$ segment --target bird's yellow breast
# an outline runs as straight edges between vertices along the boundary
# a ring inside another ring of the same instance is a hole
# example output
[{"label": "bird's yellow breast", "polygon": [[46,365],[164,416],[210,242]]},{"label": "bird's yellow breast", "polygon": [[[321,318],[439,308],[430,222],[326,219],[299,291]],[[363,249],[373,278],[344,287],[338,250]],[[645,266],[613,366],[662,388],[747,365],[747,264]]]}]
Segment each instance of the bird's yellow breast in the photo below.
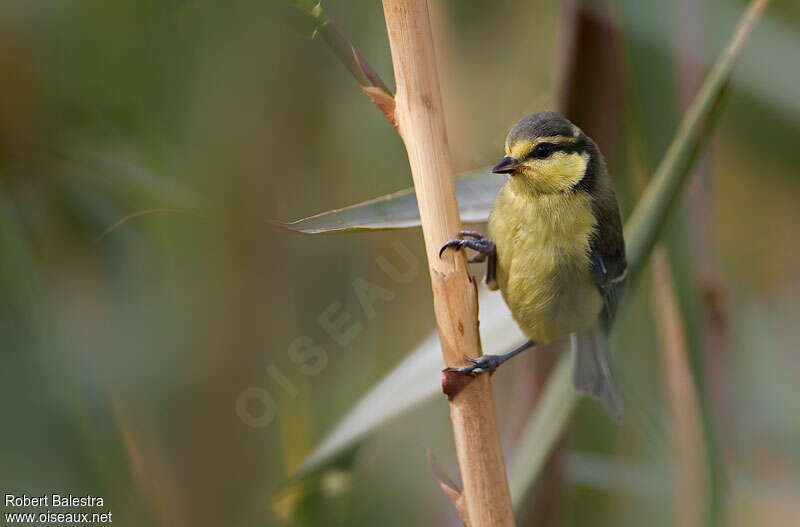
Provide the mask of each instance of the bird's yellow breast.
[{"label": "bird's yellow breast", "polygon": [[592,279],[590,263],[590,238],[596,223],[591,207],[591,197],[585,192],[566,192],[536,195],[525,191],[514,181],[513,177],[500,191],[489,220],[489,235],[496,243],[498,260],[497,283],[511,312],[523,331],[537,344],[543,344],[571,333],[587,329],[594,324],[602,307],[602,299]]}]

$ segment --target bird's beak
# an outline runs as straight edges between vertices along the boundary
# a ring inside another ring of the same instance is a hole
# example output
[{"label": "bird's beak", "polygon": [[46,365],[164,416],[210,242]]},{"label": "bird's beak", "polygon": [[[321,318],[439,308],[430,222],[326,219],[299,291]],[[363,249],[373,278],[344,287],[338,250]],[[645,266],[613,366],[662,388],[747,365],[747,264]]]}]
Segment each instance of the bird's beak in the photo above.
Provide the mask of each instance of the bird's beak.
[{"label": "bird's beak", "polygon": [[495,174],[507,174],[514,173],[520,166],[519,160],[513,157],[509,156],[505,157],[498,163],[492,168],[491,172]]}]

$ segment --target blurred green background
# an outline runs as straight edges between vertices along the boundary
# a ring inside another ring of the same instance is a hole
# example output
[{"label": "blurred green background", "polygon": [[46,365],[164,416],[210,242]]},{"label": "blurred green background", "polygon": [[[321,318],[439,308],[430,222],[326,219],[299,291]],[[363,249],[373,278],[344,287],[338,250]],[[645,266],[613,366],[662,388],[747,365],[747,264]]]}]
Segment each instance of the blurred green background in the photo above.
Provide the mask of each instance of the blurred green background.
[{"label": "blurred green background", "polygon": [[[269,224],[369,199],[412,184],[402,142],[321,40],[311,38],[282,1],[4,1],[0,9],[0,381],[3,423],[0,439],[0,486],[4,493],[100,495],[121,525],[456,525],[459,519],[428,468],[423,449],[430,447],[450,473],[457,472],[445,399],[419,406],[388,425],[333,469],[286,487],[287,476],[360,397],[435,328],[419,230],[309,237],[286,234]],[[711,444],[720,467],[721,522],[731,525],[792,525],[800,523],[800,299],[800,175],[796,158],[800,127],[800,8],[794,0],[774,0],[746,46],[708,151],[666,236],[696,374],[716,436]],[[671,471],[671,418],[652,309],[652,284],[642,283],[632,295],[613,342],[630,418],[618,429],[595,404],[582,403],[560,451],[559,470],[546,474],[534,492],[549,496],[550,511],[532,505],[520,518],[520,525],[678,525]],[[599,102],[582,111],[604,116],[604,148],[627,214],[676,128],[680,109],[728,38],[745,4],[732,0],[617,1],[584,5],[613,38],[601,40],[610,67],[584,71],[577,98],[605,89]],[[492,2],[432,1],[432,13],[452,156],[457,172],[492,164],[500,157],[507,129],[524,114],[558,106],[565,7],[554,1]],[[392,87],[388,44],[380,1],[329,1],[324,10]],[[510,452],[535,380],[523,372],[537,358],[532,353],[493,376],[501,428]],[[381,257],[403,267],[395,242],[409,249],[419,271],[406,283],[393,282],[381,269]],[[386,290],[372,313],[363,309],[352,284],[364,279]],[[342,318],[347,337],[336,339],[318,320]],[[105,229],[131,212],[168,209],[132,219],[101,238]]]}]

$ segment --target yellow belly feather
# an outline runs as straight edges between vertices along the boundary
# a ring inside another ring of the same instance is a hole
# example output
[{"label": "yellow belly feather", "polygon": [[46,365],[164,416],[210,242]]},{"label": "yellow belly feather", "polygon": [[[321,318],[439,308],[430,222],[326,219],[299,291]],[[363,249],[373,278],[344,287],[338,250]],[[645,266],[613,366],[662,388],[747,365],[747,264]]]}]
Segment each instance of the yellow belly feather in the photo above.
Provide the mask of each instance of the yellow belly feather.
[{"label": "yellow belly feather", "polygon": [[515,319],[524,333],[536,343],[541,344],[589,328],[595,323],[602,308],[602,299],[591,277],[589,239],[596,221],[591,211],[591,197],[584,192],[535,195],[517,190],[512,179],[500,191],[489,220],[489,237],[496,242],[498,257],[497,283]]}]

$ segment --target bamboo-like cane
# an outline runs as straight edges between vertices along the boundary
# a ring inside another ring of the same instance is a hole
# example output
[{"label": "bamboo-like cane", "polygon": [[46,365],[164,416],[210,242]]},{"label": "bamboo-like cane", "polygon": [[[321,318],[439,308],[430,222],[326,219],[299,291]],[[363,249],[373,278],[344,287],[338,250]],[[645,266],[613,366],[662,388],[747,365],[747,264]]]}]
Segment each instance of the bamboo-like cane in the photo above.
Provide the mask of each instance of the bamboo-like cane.
[{"label": "bamboo-like cane", "polygon": [[[407,150],[420,211],[434,298],[434,307],[445,363],[449,367],[465,366],[467,357],[477,358],[482,354],[478,326],[477,296],[474,279],[470,277],[463,252],[448,251],[439,259],[439,249],[447,241],[455,237],[461,228],[445,125],[428,9],[426,0],[384,0],[383,4],[390,43],[397,88],[395,114],[396,123]],[[451,416],[468,518],[461,518],[470,526],[511,526],[514,522],[489,375],[479,375],[451,399]]]}]

